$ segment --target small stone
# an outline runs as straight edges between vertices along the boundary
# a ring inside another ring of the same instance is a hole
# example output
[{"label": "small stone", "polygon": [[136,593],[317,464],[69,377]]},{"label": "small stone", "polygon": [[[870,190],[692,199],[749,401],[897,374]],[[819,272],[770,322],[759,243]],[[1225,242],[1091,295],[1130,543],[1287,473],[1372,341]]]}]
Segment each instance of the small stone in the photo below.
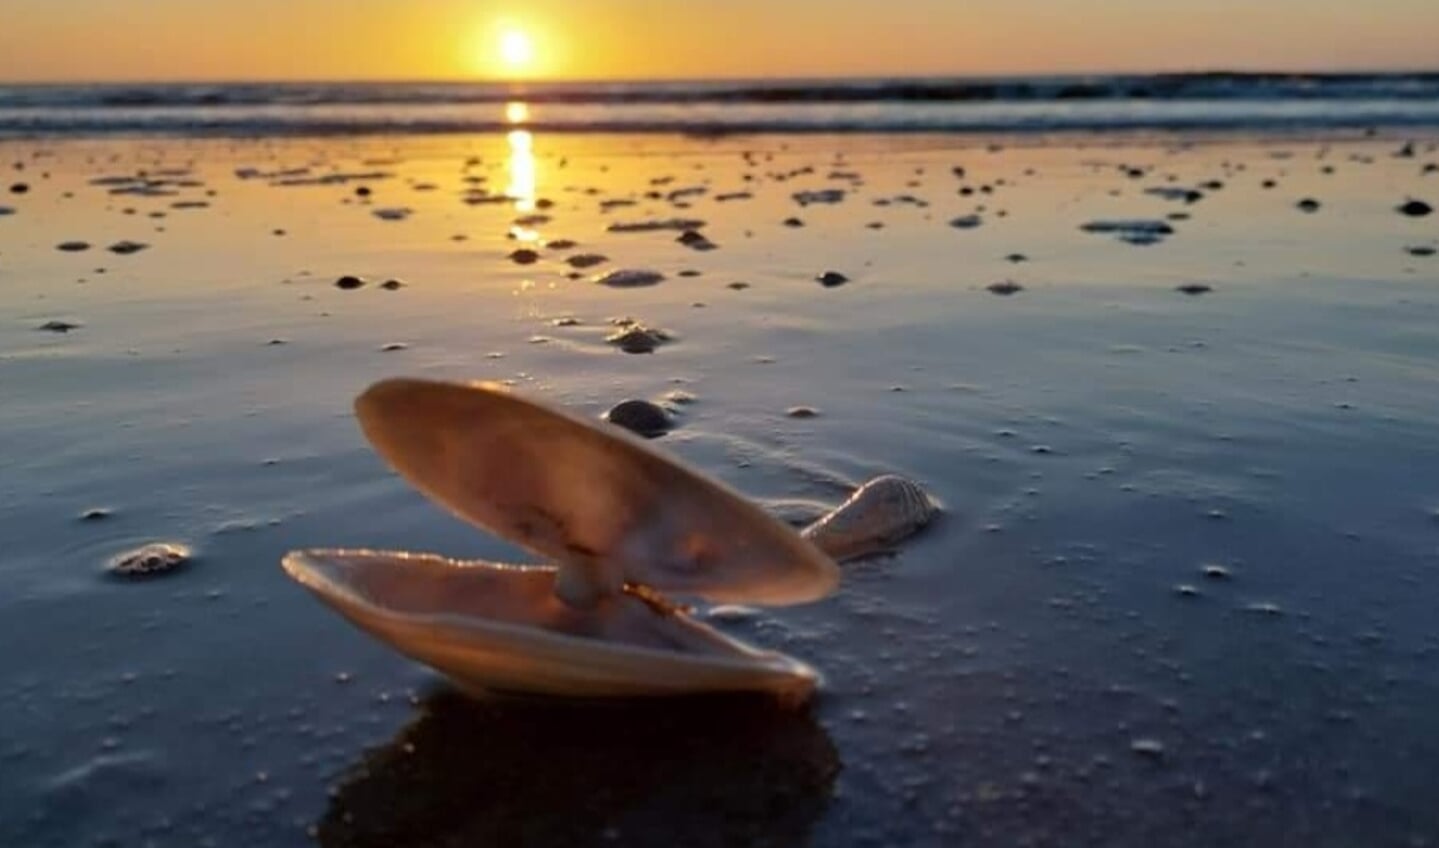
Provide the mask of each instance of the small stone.
[{"label": "small stone", "polygon": [[714,250],[717,246],[701,233],[696,230],[686,230],[677,237],[676,241],[692,249],[702,251]]},{"label": "small stone", "polygon": [[1217,564],[1207,564],[1202,567],[1202,573],[1207,579],[1216,580],[1228,580],[1232,576],[1230,571],[1227,567]]},{"label": "small stone", "polygon": [[608,258],[602,255],[593,253],[584,253],[571,256],[565,260],[567,264],[573,268],[580,269],[585,269],[599,265],[609,261]]},{"label": "small stone", "polygon": [[141,251],[147,249],[148,245],[141,243],[127,240],[123,240],[109,246],[108,250],[118,255],[130,255]]},{"label": "small stone", "polygon": [[335,281],[335,286],[343,290],[355,290],[361,288],[366,284],[364,280],[358,276],[346,275]]},{"label": "small stone", "polygon": [[816,417],[820,414],[815,408],[804,406],[790,407],[786,412],[786,415],[791,418],[798,419],[811,419]]},{"label": "small stone", "polygon": [[1313,213],[1318,211],[1321,205],[1319,201],[1312,198],[1306,198],[1301,200],[1296,204],[1296,208],[1300,211],[1306,213]]},{"label": "small stone", "polygon": [[60,333],[67,333],[82,326],[81,323],[62,320],[50,320],[36,328],[41,331]]},{"label": "small stone", "polygon": [[380,284],[380,288],[389,291],[395,291],[403,288],[405,284],[401,281],[396,279],[390,279]]},{"label": "small stone", "polygon": [[817,276],[816,279],[823,287],[830,288],[841,286],[849,282],[849,278],[843,274],[835,271],[825,271]]},{"label": "small stone", "polygon": [[115,556],[107,564],[108,572],[119,576],[132,577],[156,575],[170,572],[186,564],[192,556],[190,549],[182,545],[171,543],[154,543]]},{"label": "small stone", "polygon": [[1165,753],[1165,748],[1162,742],[1158,740],[1150,738],[1139,738],[1132,741],[1130,747],[1132,752],[1142,756],[1154,759],[1159,759],[1163,757]]},{"label": "small stone", "polygon": [[1176,288],[1176,290],[1187,295],[1201,295],[1212,291],[1212,286],[1202,283],[1193,282],[1182,284]]},{"label": "small stone", "polygon": [[646,438],[655,438],[669,431],[672,425],[669,414],[661,407],[647,400],[625,400],[609,410],[604,417],[610,423],[628,430]]},{"label": "small stone", "polygon": [[398,342],[384,344],[380,349],[381,352],[397,352],[406,350],[409,348],[409,344]]},{"label": "small stone", "polygon": [[737,291],[741,291],[751,287],[751,283],[740,281],[736,281],[727,284],[727,288]]},{"label": "small stone", "polygon": [[969,214],[954,218],[949,223],[950,226],[957,229],[975,229],[982,225],[983,219],[978,214]]},{"label": "small stone", "polygon": [[80,521],[91,522],[101,521],[110,518],[113,514],[112,510],[105,508],[92,508],[81,513],[80,517]]},{"label": "small stone", "polygon": [[782,223],[784,227],[793,228],[801,228],[805,226],[805,222],[801,219],[796,217],[791,217],[785,219]]},{"label": "small stone", "polygon": [[407,219],[413,213],[412,209],[405,207],[393,207],[376,209],[371,213],[377,218],[387,221],[401,221]]},{"label": "small stone", "polygon": [[560,251],[571,250],[578,246],[577,242],[569,239],[556,239],[545,243],[546,249]]},{"label": "small stone", "polygon": [[580,320],[571,316],[566,316],[551,320],[551,325],[558,328],[579,326],[581,324]]},{"label": "small stone", "polygon": [[1417,257],[1430,257],[1436,255],[1436,248],[1432,246],[1422,245],[1410,246],[1404,248],[1409,255]]},{"label": "small stone", "polygon": [[1421,200],[1414,199],[1409,199],[1396,210],[1407,217],[1422,217],[1427,216],[1432,213],[1433,209],[1431,205]]},{"label": "small stone", "polygon": [[1011,253],[1006,256],[1005,260],[1013,264],[1022,263],[1028,261],[1028,257],[1024,254],[1020,253]]},{"label": "small stone", "polygon": [[649,328],[637,323],[622,326],[620,330],[606,338],[607,342],[618,347],[626,353],[635,354],[653,353],[660,345],[669,340],[669,336],[662,331]]},{"label": "small stone", "polygon": [[1200,594],[1197,588],[1189,584],[1180,584],[1175,586],[1174,590],[1176,594],[1182,597],[1196,597]]},{"label": "small stone", "polygon": [[527,248],[521,248],[515,250],[509,254],[509,259],[518,264],[525,265],[533,264],[540,260],[540,255],[537,251]]},{"label": "small stone", "polygon": [[1015,281],[1009,280],[993,282],[986,289],[995,295],[1008,296],[1017,293],[1023,290],[1023,286]]},{"label": "small stone", "polygon": [[29,190],[29,186],[24,183],[15,183],[10,186],[11,193],[16,194],[26,194]]},{"label": "small stone", "polygon": [[656,271],[645,269],[619,269],[594,278],[594,283],[614,288],[633,288],[653,286],[661,282],[665,279],[664,275]]},{"label": "small stone", "polygon": [[91,245],[83,241],[66,241],[57,245],[56,249],[63,252],[82,252],[90,249]]}]

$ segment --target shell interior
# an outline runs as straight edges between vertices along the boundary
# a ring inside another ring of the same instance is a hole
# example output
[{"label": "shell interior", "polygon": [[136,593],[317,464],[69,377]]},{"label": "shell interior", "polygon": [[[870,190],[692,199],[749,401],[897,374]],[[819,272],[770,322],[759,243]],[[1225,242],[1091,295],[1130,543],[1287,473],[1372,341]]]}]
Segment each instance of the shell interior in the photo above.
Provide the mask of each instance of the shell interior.
[{"label": "shell interior", "polygon": [[667,593],[698,596],[718,603],[783,604],[813,601],[833,591],[839,571],[826,554],[739,494],[661,454],[624,431],[583,420],[517,396],[497,386],[400,379],[377,383],[355,401],[363,432],[391,466],[424,493],[458,515],[561,566],[560,590],[567,598],[590,592],[584,607],[632,582]]}]

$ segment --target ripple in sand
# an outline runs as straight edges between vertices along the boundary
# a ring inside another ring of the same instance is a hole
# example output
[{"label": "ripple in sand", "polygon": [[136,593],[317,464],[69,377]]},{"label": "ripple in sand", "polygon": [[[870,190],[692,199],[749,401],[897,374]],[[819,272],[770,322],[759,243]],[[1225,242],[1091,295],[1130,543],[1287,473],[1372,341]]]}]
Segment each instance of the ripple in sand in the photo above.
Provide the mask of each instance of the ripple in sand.
[{"label": "ripple in sand", "polygon": [[56,249],[62,252],[80,252],[89,250],[91,246],[88,242],[80,241],[66,241],[57,245]]},{"label": "ripple in sand", "polygon": [[174,543],[154,543],[119,554],[109,560],[106,567],[111,574],[126,577],[136,577],[157,575],[174,571],[190,561],[192,553],[188,547]]},{"label": "ripple in sand", "polygon": [[127,240],[122,240],[109,246],[108,250],[118,255],[129,255],[137,253],[148,248],[148,244]]},{"label": "ripple in sand", "polygon": [[593,278],[594,282],[611,288],[635,288],[652,286],[662,282],[665,278],[662,273],[647,269],[618,269]]},{"label": "ripple in sand", "polygon": [[655,438],[669,431],[672,426],[672,421],[669,415],[662,407],[645,400],[630,399],[622,402],[608,411],[604,417],[608,422],[647,438]]}]

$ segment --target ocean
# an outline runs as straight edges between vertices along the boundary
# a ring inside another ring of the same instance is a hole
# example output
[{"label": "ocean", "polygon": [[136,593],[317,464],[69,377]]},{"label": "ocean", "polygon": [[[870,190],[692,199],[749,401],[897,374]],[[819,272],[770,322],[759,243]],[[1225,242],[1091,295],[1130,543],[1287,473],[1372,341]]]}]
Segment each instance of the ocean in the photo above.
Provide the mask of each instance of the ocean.
[{"label": "ocean", "polygon": [[24,85],[0,86],[0,138],[130,135],[243,137],[297,135],[483,132],[521,124],[536,130],[571,132],[717,134],[740,133],[1003,133],[1126,130],[1157,131],[1209,131],[1422,128],[1439,127],[1439,73],[1334,74],[1208,73],[1141,75],[826,80],[509,83],[443,82]]}]

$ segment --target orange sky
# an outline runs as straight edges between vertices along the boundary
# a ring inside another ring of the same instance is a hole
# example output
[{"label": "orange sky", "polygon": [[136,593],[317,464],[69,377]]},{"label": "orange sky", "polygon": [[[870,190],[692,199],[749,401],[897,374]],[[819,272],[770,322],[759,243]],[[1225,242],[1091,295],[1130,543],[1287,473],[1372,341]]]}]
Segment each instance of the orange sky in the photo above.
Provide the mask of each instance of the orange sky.
[{"label": "orange sky", "polygon": [[[503,3],[451,0],[0,0],[0,81],[491,78],[504,75],[543,78],[603,78],[918,75],[1210,69],[1342,69],[1439,67],[1439,0],[1004,0],[537,0]],[[507,25],[533,40],[534,60],[521,69],[499,61],[501,32]]]}]

